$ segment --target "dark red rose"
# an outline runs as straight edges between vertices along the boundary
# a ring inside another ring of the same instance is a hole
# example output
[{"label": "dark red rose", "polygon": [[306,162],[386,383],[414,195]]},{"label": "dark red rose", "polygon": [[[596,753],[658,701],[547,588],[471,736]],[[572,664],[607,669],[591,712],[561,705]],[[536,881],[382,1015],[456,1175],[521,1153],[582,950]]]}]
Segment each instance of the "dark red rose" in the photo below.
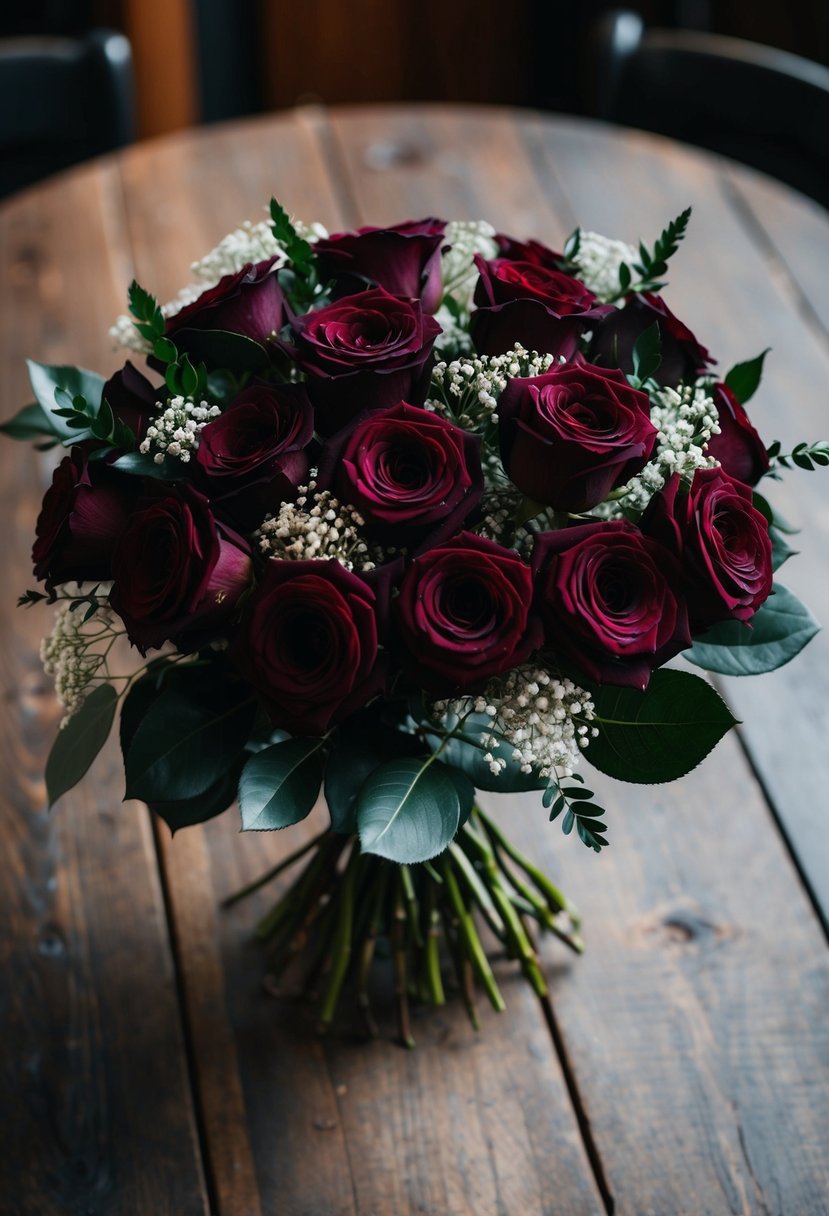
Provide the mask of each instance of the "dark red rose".
[{"label": "dark red rose", "polygon": [[748,620],[771,593],[773,576],[771,543],[766,518],[753,506],[751,490],[720,468],[696,470],[690,489],[685,488],[676,474],[652,500],[641,520],[641,527],[679,555],[682,564],[692,630],[696,632],[722,620]]},{"label": "dark red rose", "polygon": [[126,524],[127,516],[135,497],[137,484],[133,478],[120,474],[98,461],[89,461],[81,448],[75,447],[55,469],[51,486],[46,492],[36,526],[36,538],[32,553],[35,578],[45,581],[47,588],[69,581],[108,580],[111,576],[111,566],[114,547]]},{"label": "dark red rose", "polygon": [[441,268],[441,252],[446,226],[445,221],[430,217],[423,220],[406,222],[387,228],[363,227],[354,232],[340,233],[317,242],[315,248],[321,279],[334,279],[338,292],[354,293],[369,284],[378,286],[395,295],[420,299],[424,312],[433,313],[439,307],[442,291]]},{"label": "dark red rose", "polygon": [[480,275],[474,294],[476,309],[472,314],[470,330],[477,352],[491,355],[502,354],[519,341],[526,349],[570,358],[575,354],[581,334],[590,329],[611,310],[611,306],[600,304],[594,294],[579,280],[537,261],[515,261],[503,258],[486,261],[477,254],[474,260]]},{"label": "dark red rose", "polygon": [[309,460],[305,450],[312,438],[314,429],[313,411],[304,386],[298,384],[270,385],[253,383],[240,393],[222,415],[206,425],[201,433],[196,459],[203,474],[211,500],[244,531],[256,526],[268,512],[295,497],[297,486],[307,480]]},{"label": "dark red rose", "polygon": [[500,258],[543,266],[555,271],[560,270],[563,259],[563,255],[552,250],[540,242],[532,239],[525,242],[517,240],[506,234],[498,233],[495,238]]},{"label": "dark red rose", "polygon": [[412,673],[419,683],[434,693],[448,693],[458,689],[482,685],[486,680],[523,662],[541,643],[542,633],[539,620],[531,613],[532,577],[529,567],[511,550],[467,532],[416,557],[403,579],[396,605],[399,629]]},{"label": "dark red rose", "polygon": [[432,544],[458,530],[479,499],[483,488],[479,438],[429,411],[403,403],[367,416],[330,439],[323,450],[317,482],[321,489],[331,488],[336,499],[354,505],[365,520],[367,532],[383,543],[412,547],[427,537]]},{"label": "dark red rose", "polygon": [[707,454],[718,460],[722,468],[732,476],[750,486],[755,486],[769,469],[769,460],[765,446],[760,436],[750,421],[744,408],[727,385],[719,383],[711,390],[717,409],[720,428],[720,433],[712,437],[708,444]]},{"label": "dark red rose", "polygon": [[565,511],[581,512],[604,500],[609,492],[639,472],[651,457],[658,434],[651,421],[648,395],[631,387],[622,372],[600,370],[587,364],[574,363],[555,366],[546,374],[531,379],[513,378],[500,396],[497,407],[503,464],[511,480],[529,498]]},{"label": "dark red rose", "polygon": [[276,274],[271,270],[276,259],[270,259],[257,264],[249,263],[236,273],[224,276],[217,285],[207,290],[167,321],[165,334],[186,349],[186,330],[219,330],[239,334],[263,345],[284,325],[284,298]]},{"label": "dark red rose", "polygon": [[260,695],[274,725],[297,735],[318,735],[363,706],[385,688],[386,664],[378,649],[383,592],[335,560],[269,560],[263,579],[249,603],[235,655],[239,668]]},{"label": "dark red rose", "polygon": [[128,360],[123,368],[117,372],[103,385],[102,397],[110,406],[116,419],[128,426],[139,441],[143,439],[150,419],[158,412],[158,392],[147,378]]},{"label": "dark red rose", "polygon": [[687,614],[676,588],[681,580],[677,562],[662,546],[642,534],[636,526],[624,520],[585,524],[539,534],[536,539],[532,563],[536,576],[536,603],[544,623],[547,643],[555,654],[572,663],[597,682],[645,689],[654,669],[691,644]]},{"label": "dark red rose", "polygon": [[245,541],[215,520],[207,499],[187,483],[157,484],[132,513],[113,556],[111,604],[125,624],[129,638],[143,653],[171,641],[184,650],[193,649],[219,634],[227,627],[253,575],[249,549]]},{"label": "dark red rose", "polygon": [[614,309],[596,326],[588,356],[593,362],[605,367],[619,368],[626,373],[633,373],[632,351],[636,342],[643,332],[656,322],[659,327],[661,343],[661,362],[657,373],[660,383],[675,386],[681,381],[691,381],[704,372],[707,365],[713,362],[709,352],[697,340],[693,333],[673,314],[660,296],[651,294],[632,295],[622,309]]},{"label": "dark red rose", "polygon": [[433,359],[432,347],[441,327],[433,318],[424,314],[418,301],[395,296],[380,287],[343,298],[323,308],[295,318],[291,324],[297,344],[290,352],[308,379],[307,387],[316,411],[318,429],[329,435],[363,412],[381,409],[405,400],[420,406],[427,395]]}]

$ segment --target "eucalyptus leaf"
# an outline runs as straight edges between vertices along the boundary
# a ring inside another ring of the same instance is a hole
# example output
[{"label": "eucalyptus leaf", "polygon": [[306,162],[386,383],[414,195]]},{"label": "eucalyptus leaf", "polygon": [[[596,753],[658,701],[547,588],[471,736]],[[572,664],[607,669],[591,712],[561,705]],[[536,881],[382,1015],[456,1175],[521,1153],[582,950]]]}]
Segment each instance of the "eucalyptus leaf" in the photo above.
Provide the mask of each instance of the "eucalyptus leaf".
[{"label": "eucalyptus leaf", "polygon": [[704,633],[684,655],[686,659],[707,670],[725,675],[740,676],[763,674],[783,666],[796,656],[819,631],[820,626],[806,606],[787,587],[777,584],[774,593],[756,612],[749,623],[734,621],[721,622]]},{"label": "eucalyptus leaf", "polygon": [[106,742],[111,729],[118,701],[118,694],[112,685],[102,684],[94,689],[57,735],[46,764],[45,776],[49,806],[53,806],[58,799],[81,780]]},{"label": "eucalyptus leaf", "polygon": [[322,738],[292,738],[275,744],[253,755],[245,764],[239,784],[239,796],[243,831],[275,830],[299,822],[309,814],[319,794],[323,773]]},{"label": "eucalyptus leaf", "polygon": [[24,406],[11,418],[4,423],[0,424],[0,432],[16,440],[29,440],[46,436],[54,436],[55,432],[51,417],[46,415],[39,403],[35,402]]},{"label": "eucalyptus leaf", "polygon": [[77,396],[81,396],[94,407],[100,404],[105,380],[96,373],[72,366],[38,364],[28,359],[27,363],[31,384],[37,400],[52,424],[52,432],[63,442],[76,442],[83,438],[55,413],[59,407],[55,399],[56,389],[63,389],[73,399]]},{"label": "eucalyptus leaf", "polygon": [[452,777],[440,762],[405,759],[388,760],[372,773],[362,786],[357,800],[357,819],[362,850],[402,864],[412,864],[429,860],[446,848],[457,832],[460,819],[460,802],[457,787]]}]

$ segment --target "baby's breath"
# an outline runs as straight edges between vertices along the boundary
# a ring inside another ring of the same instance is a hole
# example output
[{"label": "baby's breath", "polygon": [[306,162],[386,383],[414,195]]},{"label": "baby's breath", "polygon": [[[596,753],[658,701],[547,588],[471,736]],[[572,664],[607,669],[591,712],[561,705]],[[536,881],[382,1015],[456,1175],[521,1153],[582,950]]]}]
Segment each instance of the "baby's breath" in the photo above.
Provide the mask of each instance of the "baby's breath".
[{"label": "baby's breath", "polygon": [[638,257],[637,250],[621,241],[611,239],[590,231],[581,231],[578,248],[573,258],[579,272],[579,276],[586,286],[598,296],[600,300],[610,300],[618,295],[620,287],[619,270],[622,263],[632,266]]},{"label": "baby's breath", "polygon": [[[114,616],[107,606],[100,605],[90,620],[85,620],[89,606],[88,601],[76,602],[68,598],[57,605],[52,633],[41,641],[40,656],[45,673],[54,679],[57,698],[66,711],[60,727],[65,726],[71,716],[79,710],[103,671],[105,676],[108,644],[117,633]],[[63,589],[70,593],[72,587],[68,586]]]},{"label": "baby's breath", "polygon": [[425,406],[469,430],[482,431],[491,423],[497,423],[497,401],[510,379],[517,377],[533,377],[544,374],[555,361],[552,355],[529,352],[517,342],[512,350],[498,356],[472,355],[437,363],[433,370],[430,397]]},{"label": "baby's breath", "polygon": [[313,479],[308,486],[300,486],[296,502],[283,504],[275,516],[268,516],[253,536],[263,556],[278,560],[323,560],[334,558],[349,570],[369,571],[383,558],[382,552],[370,548],[361,533],[365,522],[356,509],[335,499],[329,491],[317,492]]},{"label": "baby's breath", "polygon": [[189,463],[192,454],[198,447],[200,433],[208,423],[220,414],[220,408],[205,401],[196,402],[190,398],[176,396],[168,399],[164,410],[147,429],[146,436],[138,450],[144,454],[154,453],[153,457],[155,464],[162,464],[167,456],[175,457],[183,463]]}]

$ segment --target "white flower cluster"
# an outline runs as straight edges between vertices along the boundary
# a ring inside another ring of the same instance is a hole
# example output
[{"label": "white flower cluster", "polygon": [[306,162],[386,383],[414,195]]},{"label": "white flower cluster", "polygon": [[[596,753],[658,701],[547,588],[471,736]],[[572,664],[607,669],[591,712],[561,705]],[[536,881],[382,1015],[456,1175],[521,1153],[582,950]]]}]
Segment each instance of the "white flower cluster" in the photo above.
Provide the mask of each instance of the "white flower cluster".
[{"label": "white flower cluster", "polygon": [[167,400],[166,408],[147,429],[146,436],[138,449],[143,455],[154,451],[154,464],[162,464],[166,456],[176,457],[183,463],[188,463],[198,446],[200,433],[209,422],[221,413],[220,408],[205,401],[198,402],[183,396],[175,396]]},{"label": "white flower cluster", "polygon": [[718,463],[715,458],[706,455],[705,449],[712,436],[720,432],[716,406],[704,382],[697,385],[661,388],[652,395],[651,419],[658,431],[657,445],[652,459],[639,474],[618,491],[616,500],[599,505],[592,513],[602,518],[614,518],[620,516],[622,507],[640,512],[645,509],[653,495],[662,489],[672,474],[678,473],[689,483],[697,469],[715,467]]},{"label": "white flower cluster", "polygon": [[368,571],[374,568],[376,554],[367,545],[360,530],[364,525],[364,520],[354,508],[335,499],[329,491],[316,492],[313,479],[308,486],[299,486],[299,495],[295,503],[283,503],[276,516],[268,516],[254,535],[261,552],[272,559],[319,560],[335,558],[348,570]]},{"label": "white flower cluster", "polygon": [[[100,607],[90,621],[83,621],[89,606],[85,601],[73,609],[70,600],[62,600],[57,607],[52,633],[42,640],[40,647],[40,657],[45,673],[54,679],[57,698],[66,711],[60,725],[65,726],[69,719],[82,705],[98,672],[105,663],[105,655],[95,651],[94,646],[104,636],[110,636],[115,619],[108,608]],[[106,586],[100,586],[99,593],[106,593]],[[71,586],[63,588],[71,595]]]},{"label": "white flower cluster", "polygon": [[625,262],[630,268],[638,256],[637,251],[631,246],[621,241],[611,239],[591,231],[582,231],[580,235],[579,246],[573,260],[578,268],[580,277],[587,287],[602,300],[609,300],[617,296],[620,288],[619,275],[620,266]]},{"label": "white flower cluster", "polygon": [[503,742],[512,749],[511,758],[523,774],[535,773],[541,779],[569,777],[579,762],[581,752],[598,732],[588,725],[595,717],[595,707],[588,694],[568,679],[552,676],[544,669],[524,665],[490,681],[483,695],[462,697],[434,702],[433,716],[449,730],[471,713],[489,719],[480,734],[480,746],[485,749],[484,758],[494,776],[500,774],[508,766],[505,758],[493,754]]},{"label": "white flower cluster", "polygon": [[435,316],[442,330],[435,343],[436,350],[460,354],[472,353],[473,347],[467,328],[474,290],[479,274],[472,258],[477,254],[488,260],[497,256],[497,245],[494,239],[495,229],[486,221],[452,221],[447,226],[445,237],[446,251],[442,254],[441,269],[444,295],[450,295],[456,303],[456,313],[442,304]]},{"label": "white flower cluster", "polygon": [[528,351],[516,342],[512,350],[500,356],[471,355],[437,363],[432,374],[431,395],[425,406],[470,430],[480,430],[497,421],[497,401],[510,379],[517,377],[534,377],[544,374],[555,361],[552,355]]}]

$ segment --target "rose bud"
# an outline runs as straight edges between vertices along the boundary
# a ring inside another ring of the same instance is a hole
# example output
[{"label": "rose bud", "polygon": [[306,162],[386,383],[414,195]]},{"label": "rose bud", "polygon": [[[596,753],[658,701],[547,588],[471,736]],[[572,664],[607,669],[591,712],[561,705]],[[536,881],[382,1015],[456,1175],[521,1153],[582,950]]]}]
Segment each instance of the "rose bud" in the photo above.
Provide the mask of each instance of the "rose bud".
[{"label": "rose bud", "polygon": [[113,375],[103,386],[102,397],[110,406],[116,419],[126,425],[139,441],[143,439],[150,419],[158,412],[158,392],[147,378],[128,360],[124,367]]},{"label": "rose bud", "polygon": [[486,261],[477,255],[474,260],[480,274],[474,297],[477,308],[472,314],[470,330],[477,352],[490,355],[503,354],[517,342],[529,350],[570,358],[576,353],[581,333],[594,327],[613,307],[599,303],[593,293],[579,280],[539,262],[517,261],[502,258]]},{"label": "rose bud", "polygon": [[772,592],[772,552],[767,520],[753,505],[751,489],[720,468],[696,470],[690,490],[682,485],[677,473],[652,500],[641,520],[642,529],[673,549],[680,556],[685,580],[691,626],[695,633],[723,619],[748,620]]},{"label": "rose bud", "polygon": [[732,476],[750,486],[755,486],[769,469],[769,459],[764,443],[749,419],[745,409],[727,385],[719,383],[711,390],[718,414],[720,433],[710,438],[706,451],[708,455],[714,457],[723,469]]},{"label": "rose bud", "polygon": [[427,395],[433,359],[432,346],[441,329],[432,317],[424,315],[419,301],[393,296],[380,287],[343,298],[327,306],[292,319],[295,347],[287,350],[308,377],[307,388],[315,409],[318,429],[329,435],[363,412],[381,409],[405,400],[420,406]]},{"label": "rose bud", "polygon": [[610,492],[638,473],[652,456],[658,434],[650,419],[650,403],[647,394],[631,387],[620,371],[604,371],[581,363],[554,366],[547,374],[532,378],[513,378],[500,396],[497,407],[502,459],[509,478],[528,498],[564,511],[582,512],[604,500]]},{"label": "rose bud", "polygon": [[495,239],[498,249],[499,258],[527,263],[548,268],[554,271],[559,271],[564,260],[563,255],[552,250],[544,244],[533,239],[523,242],[516,239],[506,234],[497,233]]},{"label": "rose bud", "polygon": [[395,603],[399,630],[413,676],[427,689],[438,694],[484,684],[486,680],[523,662],[542,642],[541,624],[531,611],[532,577],[530,569],[515,552],[468,532],[461,532],[456,538],[430,549],[415,559],[404,577]]},{"label": "rose bud", "polygon": [[187,483],[160,484],[142,500],[131,515],[111,561],[114,583],[109,602],[124,622],[130,641],[143,653],[171,641],[181,650],[192,650],[221,634],[227,627],[252,578],[252,562],[246,541],[216,521],[206,498]]},{"label": "rose bud", "polygon": [[483,490],[479,438],[429,411],[403,403],[366,416],[328,440],[323,450],[317,481],[319,489],[331,489],[335,498],[356,508],[365,521],[366,532],[380,542],[410,548],[427,538],[432,544],[457,531],[477,503]]},{"label": "rose bud", "polygon": [[305,449],[312,439],[314,428],[313,411],[304,386],[299,384],[270,385],[254,383],[242,391],[219,417],[207,424],[201,432],[196,458],[211,500],[244,531],[254,527],[280,503],[294,499],[298,485],[307,480],[309,461]]},{"label": "rose bud", "polygon": [[221,330],[241,335],[264,345],[284,324],[284,296],[272,268],[276,259],[272,258],[256,264],[249,263],[236,273],[224,276],[214,287],[210,288],[167,320],[165,334],[179,346],[186,350],[186,330]]},{"label": "rose bud", "polygon": [[623,308],[612,310],[596,327],[590,346],[588,357],[591,361],[604,367],[619,368],[626,373],[633,373],[633,347],[643,332],[655,323],[658,323],[661,345],[661,360],[658,370],[658,379],[662,385],[676,386],[680,381],[691,381],[704,372],[707,365],[713,362],[709,352],[697,340],[692,332],[673,314],[660,296],[651,294],[632,295]]},{"label": "rose bud", "polygon": [[536,606],[543,620],[548,646],[564,661],[571,662],[597,682],[645,689],[652,671],[691,643],[686,610],[675,590],[681,581],[679,567],[673,556],[627,521],[594,522],[537,535],[532,564],[536,577]]},{"label": "rose bud", "polygon": [[262,580],[249,602],[234,658],[241,671],[259,693],[274,725],[295,735],[320,735],[382,692],[386,681],[386,662],[378,650],[379,619],[385,610],[379,586],[348,570],[336,559],[324,560],[269,560]]},{"label": "rose bud", "polygon": [[340,233],[319,241],[314,246],[321,279],[334,279],[338,294],[351,294],[364,288],[367,284],[379,286],[392,294],[412,298],[420,298],[423,312],[434,313],[439,306],[442,292],[441,267],[441,248],[446,227],[445,221],[431,217],[418,221],[409,221],[387,228],[363,227],[352,233]]},{"label": "rose bud", "polygon": [[45,581],[47,588],[69,581],[84,582],[110,579],[112,558],[115,545],[123,531],[138,488],[134,479],[119,473],[100,461],[89,461],[82,448],[74,447],[55,469],[51,486],[46,492],[36,526],[36,538],[32,552],[35,578]]}]

